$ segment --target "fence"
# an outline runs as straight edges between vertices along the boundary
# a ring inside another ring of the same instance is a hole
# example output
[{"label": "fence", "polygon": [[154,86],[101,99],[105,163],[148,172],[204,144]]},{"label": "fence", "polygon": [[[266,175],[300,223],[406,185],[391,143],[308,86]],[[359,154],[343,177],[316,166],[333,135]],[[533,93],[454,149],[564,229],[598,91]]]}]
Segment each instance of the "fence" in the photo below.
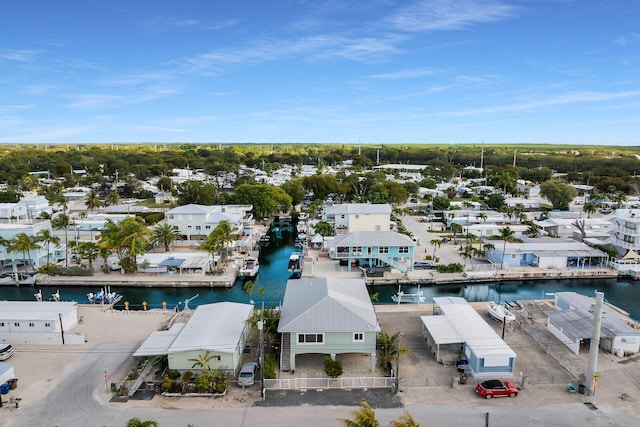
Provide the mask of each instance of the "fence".
[{"label": "fence", "polygon": [[359,389],[382,388],[390,388],[395,386],[395,378],[391,377],[346,377],[342,378],[302,378],[280,379],[265,379],[264,386],[266,390],[286,390],[329,389]]}]

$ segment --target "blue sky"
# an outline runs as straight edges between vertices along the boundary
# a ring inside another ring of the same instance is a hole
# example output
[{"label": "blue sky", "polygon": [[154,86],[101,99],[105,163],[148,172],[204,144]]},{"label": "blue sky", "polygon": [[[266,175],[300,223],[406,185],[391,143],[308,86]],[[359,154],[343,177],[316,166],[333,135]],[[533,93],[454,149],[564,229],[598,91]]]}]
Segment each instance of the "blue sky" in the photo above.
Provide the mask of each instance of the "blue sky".
[{"label": "blue sky", "polygon": [[259,0],[218,1],[174,0],[0,0],[0,143],[199,142],[323,143],[368,144],[411,143],[530,143],[640,145],[640,1],[632,0]]}]

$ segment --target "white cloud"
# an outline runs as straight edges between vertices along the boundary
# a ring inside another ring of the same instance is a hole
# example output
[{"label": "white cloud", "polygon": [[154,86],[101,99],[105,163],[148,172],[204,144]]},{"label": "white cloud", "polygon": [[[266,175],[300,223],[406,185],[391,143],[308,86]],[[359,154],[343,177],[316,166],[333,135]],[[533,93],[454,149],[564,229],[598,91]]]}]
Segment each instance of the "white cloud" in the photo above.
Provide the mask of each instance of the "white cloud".
[{"label": "white cloud", "polygon": [[615,44],[624,45],[640,42],[640,33],[631,33],[631,34],[619,37],[613,41]]},{"label": "white cloud", "polygon": [[470,116],[480,114],[489,114],[528,110],[558,105],[600,102],[635,97],[640,97],[640,91],[635,91],[613,92],[612,93],[602,92],[574,92],[545,99],[532,100],[527,102],[501,105],[490,107],[476,109],[472,109],[443,113],[447,116]]},{"label": "white cloud", "polygon": [[474,24],[494,22],[512,18],[520,8],[497,1],[473,0],[420,0],[391,16],[388,21],[397,30],[412,32],[419,32],[441,30],[452,30],[464,28]]},{"label": "white cloud", "polygon": [[67,97],[74,101],[64,106],[70,108],[94,108],[106,106],[122,101],[124,98],[123,96],[102,94],[88,94],[84,95],[74,95]]},{"label": "white cloud", "polygon": [[19,50],[9,50],[3,49],[5,50],[0,50],[0,58],[8,60],[16,61],[21,62],[32,62],[36,59],[34,58],[41,52],[36,50],[25,50],[27,49]]},{"label": "white cloud", "polygon": [[415,69],[413,70],[406,70],[389,73],[373,75],[368,76],[368,78],[376,79],[389,80],[405,79],[410,78],[415,78],[433,75],[438,73],[438,71],[432,70]]}]

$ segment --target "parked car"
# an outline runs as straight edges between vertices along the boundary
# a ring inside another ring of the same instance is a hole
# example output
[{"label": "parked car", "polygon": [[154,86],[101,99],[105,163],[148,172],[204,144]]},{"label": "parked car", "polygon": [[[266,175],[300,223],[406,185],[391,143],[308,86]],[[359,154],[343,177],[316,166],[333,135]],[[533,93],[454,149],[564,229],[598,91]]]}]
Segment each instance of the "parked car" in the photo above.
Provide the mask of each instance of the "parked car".
[{"label": "parked car", "polygon": [[413,265],[414,270],[415,269],[435,269],[437,264],[433,261],[429,260],[424,260],[426,261],[415,261]]},{"label": "parked car", "polygon": [[255,376],[258,368],[258,364],[254,362],[248,362],[243,364],[240,370],[238,377],[238,384],[244,388],[246,386],[250,386],[254,384],[255,380]]},{"label": "parked car", "polygon": [[12,345],[8,345],[1,348],[0,349],[0,361],[3,361],[8,359],[12,356],[14,352],[14,347],[13,349]]},{"label": "parked car", "polygon": [[477,385],[475,391],[482,397],[487,399],[491,399],[494,397],[503,397],[507,396],[511,397],[515,397],[519,394],[519,389],[513,384],[511,382],[498,380],[487,380]]}]

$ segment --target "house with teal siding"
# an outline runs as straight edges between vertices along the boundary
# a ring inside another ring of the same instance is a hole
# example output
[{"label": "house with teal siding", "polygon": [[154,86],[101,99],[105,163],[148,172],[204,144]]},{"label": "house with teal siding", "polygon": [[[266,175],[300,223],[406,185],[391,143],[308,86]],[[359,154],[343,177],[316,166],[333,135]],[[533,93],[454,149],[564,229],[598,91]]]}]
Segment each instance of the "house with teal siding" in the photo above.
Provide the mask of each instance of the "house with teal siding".
[{"label": "house with teal siding", "polygon": [[376,371],[376,340],[380,327],[364,281],[360,279],[330,278],[303,278],[288,281],[281,309],[278,332],[282,334],[280,367],[282,371],[295,371],[297,357],[309,354],[325,354],[335,360],[339,354],[358,353],[370,355],[370,371]]},{"label": "house with teal siding", "polygon": [[390,231],[358,231],[336,236],[333,240],[327,243],[329,258],[342,261],[349,271],[354,267],[359,266],[393,268],[405,272],[410,271],[413,267],[415,242],[406,235]]}]

